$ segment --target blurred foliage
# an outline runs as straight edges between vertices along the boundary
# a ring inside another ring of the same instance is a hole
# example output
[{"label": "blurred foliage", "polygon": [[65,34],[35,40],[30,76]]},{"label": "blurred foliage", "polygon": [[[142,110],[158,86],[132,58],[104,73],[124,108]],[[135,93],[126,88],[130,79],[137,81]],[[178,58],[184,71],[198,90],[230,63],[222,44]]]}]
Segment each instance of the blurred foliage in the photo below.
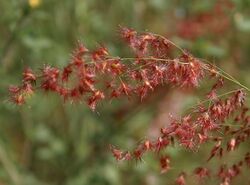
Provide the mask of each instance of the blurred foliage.
[{"label": "blurred foliage", "polygon": [[[216,34],[210,33],[192,40],[180,37],[176,32],[178,23],[190,16],[194,16],[202,12],[210,11],[214,5],[215,0],[106,0],[0,0],[0,73],[1,77],[0,84],[1,103],[0,110],[0,184],[27,185],[81,185],[85,185],[153,184],[171,184],[177,172],[173,169],[166,175],[159,174],[159,168],[154,156],[146,156],[144,162],[136,164],[116,163],[107,148],[110,143],[126,148],[130,148],[147,135],[149,125],[157,114],[157,106],[165,94],[171,94],[172,90],[167,87],[153,93],[143,102],[122,100],[100,105],[97,112],[91,112],[85,105],[64,103],[57,97],[50,94],[46,95],[36,94],[24,107],[16,107],[7,101],[7,91],[8,85],[18,83],[23,69],[28,66],[38,70],[44,63],[62,67],[69,61],[71,52],[77,40],[83,41],[88,47],[93,48],[102,43],[110,49],[112,54],[126,56],[131,54],[120,40],[118,33],[118,25],[123,25],[140,30],[146,30],[169,36],[174,41],[193,52],[200,57],[209,59],[229,72],[246,84],[250,86],[249,74],[250,66],[249,62],[250,54],[250,0],[234,0],[234,9],[227,14],[230,19],[230,25],[224,34]],[[181,170],[189,170],[198,165],[207,157],[209,146],[200,153],[192,153],[176,148],[167,151],[173,158],[176,167]],[[195,94],[188,97],[185,104],[195,103],[197,98]],[[197,94],[202,94],[204,87]]]}]

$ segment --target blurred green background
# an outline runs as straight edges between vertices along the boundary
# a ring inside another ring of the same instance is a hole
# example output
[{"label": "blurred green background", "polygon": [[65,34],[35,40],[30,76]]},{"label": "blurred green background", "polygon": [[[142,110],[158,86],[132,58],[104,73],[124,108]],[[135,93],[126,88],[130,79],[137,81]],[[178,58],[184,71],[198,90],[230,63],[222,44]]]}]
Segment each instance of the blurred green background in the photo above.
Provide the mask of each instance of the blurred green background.
[{"label": "blurred green background", "polygon": [[[10,84],[20,84],[22,70],[27,66],[37,70],[44,64],[63,67],[70,59],[71,53],[76,44],[77,40],[82,40],[90,49],[103,43],[114,56],[126,56],[131,55],[126,46],[119,38],[118,25],[128,26],[140,31],[151,31],[168,37],[183,47],[188,49],[196,56],[208,59],[227,71],[249,87],[250,83],[250,0],[219,1],[213,0],[48,0],[0,0],[0,115],[0,185],[119,185],[134,184],[138,185],[171,184],[179,171],[190,170],[206,161],[209,146],[198,153],[189,152],[179,148],[171,148],[166,151],[173,159],[173,167],[168,174],[160,174],[159,165],[154,155],[148,155],[143,158],[145,162],[135,163],[117,163],[113,158],[108,148],[109,143],[126,148],[132,148],[147,136],[154,138],[161,127],[169,122],[169,113],[178,116],[186,108],[196,103],[199,99],[198,95],[204,95],[208,84],[203,85],[199,91],[187,93],[180,92],[170,87],[161,87],[149,95],[144,102],[123,100],[104,103],[98,107],[97,112],[92,112],[86,105],[65,103],[59,98],[51,94],[37,94],[32,97],[25,106],[17,107],[8,102],[7,89]],[[231,154],[230,159],[238,159],[247,146],[236,153]],[[244,185],[249,170],[238,182]],[[211,162],[208,166],[213,167],[217,160]],[[214,184],[219,182],[211,180],[208,184]],[[228,88],[233,89],[233,85],[229,83]]]}]

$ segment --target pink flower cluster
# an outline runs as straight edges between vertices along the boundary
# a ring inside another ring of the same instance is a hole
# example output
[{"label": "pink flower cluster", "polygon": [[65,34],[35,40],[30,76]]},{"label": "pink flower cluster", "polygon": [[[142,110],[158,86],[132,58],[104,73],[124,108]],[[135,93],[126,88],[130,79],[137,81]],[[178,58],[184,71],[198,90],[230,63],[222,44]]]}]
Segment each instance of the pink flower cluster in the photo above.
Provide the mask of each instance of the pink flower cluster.
[{"label": "pink flower cluster", "polygon": [[140,34],[133,30],[128,28],[121,28],[121,37],[126,40],[135,53],[135,58],[125,58],[115,57],[109,54],[108,49],[102,46],[93,51],[89,51],[83,44],[79,43],[75,51],[73,52],[72,57],[68,65],[61,69],[47,65],[46,64],[37,75],[30,69],[25,70],[23,77],[23,85],[19,87],[11,87],[10,92],[11,98],[13,102],[19,105],[25,103],[26,96],[35,90],[32,86],[36,86],[36,90],[42,90],[46,92],[50,92],[57,93],[65,100],[86,102],[89,107],[94,111],[99,101],[124,96],[130,96],[137,95],[142,99],[147,95],[149,91],[153,91],[156,87],[161,85],[170,84],[184,88],[189,87],[197,87],[204,74],[205,64],[187,52],[181,50],[179,56],[171,57],[170,52],[170,47],[176,46],[172,42],[161,36],[150,33],[142,33]]},{"label": "pink flower cluster", "polygon": [[[184,148],[192,150],[198,150],[202,144],[209,142],[214,144],[207,162],[216,156],[223,157],[225,153],[234,151],[238,148],[240,144],[248,140],[250,136],[250,117],[247,113],[248,109],[244,105],[246,94],[243,90],[245,87],[238,82],[235,83],[243,88],[232,91],[223,95],[218,95],[217,91],[224,86],[224,79],[236,82],[231,76],[211,65],[203,62],[164,37],[153,33],[138,33],[133,29],[121,27],[121,37],[122,37],[132,49],[134,53],[134,57],[130,58],[125,58],[112,56],[106,48],[102,46],[92,51],[86,48],[83,44],[79,43],[72,55],[70,62],[62,69],[46,65],[36,74],[28,67],[23,73],[22,85],[18,86],[11,86],[9,89],[11,101],[18,105],[24,104],[27,98],[36,91],[41,90],[45,92],[52,92],[58,94],[65,101],[84,102],[94,111],[101,100],[123,97],[138,96],[141,100],[150,92],[159,86],[170,85],[180,88],[197,88],[201,80],[205,78],[217,80],[207,95],[207,100],[194,107],[193,111],[179,119],[172,119],[172,123],[161,129],[159,137],[154,140],[148,139],[142,142],[132,151],[123,151],[111,145],[110,148],[116,160],[123,161],[128,161],[132,160],[141,161],[146,152],[154,152],[159,156],[159,160],[162,174],[168,172],[171,168],[171,157],[161,153],[169,147],[173,146],[177,143]],[[245,158],[238,163],[229,168],[222,165],[219,172],[216,176],[220,178],[222,185],[229,184],[234,177],[240,175],[240,170],[244,164],[249,167],[250,161],[250,154],[246,153]],[[205,167],[197,167],[193,173],[201,179],[212,176],[211,170]],[[188,174],[182,171],[176,180],[176,184],[181,185],[186,185],[185,180]],[[229,119],[234,119],[235,125],[226,124]],[[225,99],[221,97],[228,95]],[[222,132],[224,135],[217,134]]]}]

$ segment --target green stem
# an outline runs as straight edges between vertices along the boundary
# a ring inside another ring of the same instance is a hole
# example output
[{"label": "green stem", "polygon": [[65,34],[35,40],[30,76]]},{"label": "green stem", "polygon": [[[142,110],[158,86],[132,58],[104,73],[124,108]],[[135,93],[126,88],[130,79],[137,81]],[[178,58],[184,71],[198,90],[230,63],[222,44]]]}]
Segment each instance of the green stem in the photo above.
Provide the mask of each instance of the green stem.
[{"label": "green stem", "polygon": [[22,184],[20,175],[17,170],[15,166],[9,158],[8,154],[7,154],[5,149],[3,147],[1,143],[0,145],[0,161],[8,174],[11,180],[14,185],[20,185]]},{"label": "green stem", "polygon": [[[236,84],[249,92],[250,92],[250,89],[246,86],[242,84],[234,78],[230,77],[226,76],[228,75],[223,74],[223,71],[222,73],[220,68],[217,68],[221,71],[215,71],[216,72],[215,73],[224,78]],[[204,69],[210,71],[210,72],[215,72],[213,71],[211,71],[213,70],[204,66],[203,67]]]}]

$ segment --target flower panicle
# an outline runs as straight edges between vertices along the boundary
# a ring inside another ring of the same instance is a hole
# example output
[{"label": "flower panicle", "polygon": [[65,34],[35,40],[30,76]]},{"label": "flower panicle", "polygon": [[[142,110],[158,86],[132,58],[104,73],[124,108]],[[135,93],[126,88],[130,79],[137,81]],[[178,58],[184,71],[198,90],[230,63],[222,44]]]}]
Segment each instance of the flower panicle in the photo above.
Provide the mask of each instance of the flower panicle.
[{"label": "flower panicle", "polygon": [[[160,85],[169,84],[183,88],[189,88],[198,87],[201,80],[205,76],[204,63],[187,52],[182,52],[179,56],[171,57],[170,48],[172,49],[176,46],[172,42],[161,36],[150,33],[139,33],[129,28],[122,27],[120,30],[121,36],[134,51],[135,56],[131,58],[122,58],[112,56],[106,47],[102,46],[92,51],[79,42],[76,48],[73,52],[70,62],[62,69],[53,66],[45,65],[37,74],[33,73],[31,69],[26,69],[23,74],[23,84],[35,85],[37,90],[42,90],[46,92],[52,92],[61,96],[65,100],[76,101],[84,101],[94,111],[98,103],[104,99],[117,98],[124,96],[138,96],[142,100],[151,92]],[[15,93],[10,89],[10,93],[14,103],[18,105],[25,103],[26,96],[24,88],[19,87],[21,92]],[[105,86],[106,83],[113,84],[109,86]],[[40,77],[37,80],[36,76]]]}]

